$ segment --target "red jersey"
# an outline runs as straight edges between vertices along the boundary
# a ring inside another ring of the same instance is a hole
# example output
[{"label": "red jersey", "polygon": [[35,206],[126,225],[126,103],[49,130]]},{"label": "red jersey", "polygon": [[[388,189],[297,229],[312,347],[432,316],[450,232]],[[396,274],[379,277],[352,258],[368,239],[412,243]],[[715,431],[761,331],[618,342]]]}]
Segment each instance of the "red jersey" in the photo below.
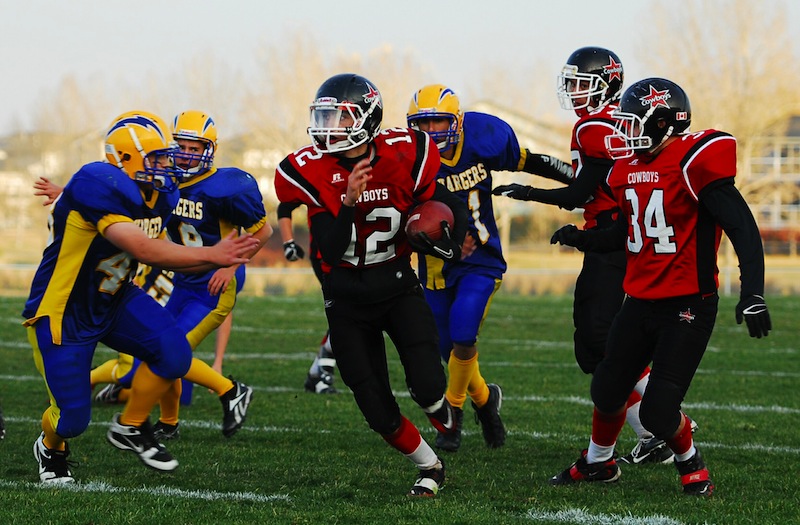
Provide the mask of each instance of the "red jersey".
[{"label": "red jersey", "polygon": [[[598,111],[586,114],[580,117],[573,128],[571,142],[572,167],[576,178],[580,177],[582,168],[585,164],[587,158],[607,159],[611,162],[611,158],[605,146],[605,137],[614,133],[615,122],[610,113],[617,109],[617,105],[608,105]],[[584,229],[590,229],[597,226],[597,216],[602,212],[609,210],[616,209],[617,205],[606,186],[602,185],[596,188],[587,202],[583,205],[585,222]]]},{"label": "red jersey", "polygon": [[715,181],[736,176],[736,140],[730,135],[713,129],[680,136],[648,163],[641,155],[616,161],[607,179],[621,210],[628,217],[627,268],[623,286],[627,294],[638,299],[653,300],[695,294],[710,294],[718,290],[718,271],[716,258],[722,231],[721,227],[699,203],[698,196],[705,187]]},{"label": "red jersey", "polygon": [[[403,128],[394,128],[381,131],[370,145],[371,171],[372,178],[355,206],[354,230],[350,245],[339,263],[340,267],[365,269],[404,258],[410,260],[412,250],[405,234],[404,227],[409,210],[418,202],[429,200],[433,195],[440,163],[440,156],[434,142],[425,133]],[[275,179],[276,194],[280,202],[298,202],[307,205],[309,221],[318,213],[328,212],[337,217],[345,196],[350,170],[337,155],[320,153],[310,144],[290,154],[277,167]],[[330,268],[323,260],[323,271],[329,272]]]}]

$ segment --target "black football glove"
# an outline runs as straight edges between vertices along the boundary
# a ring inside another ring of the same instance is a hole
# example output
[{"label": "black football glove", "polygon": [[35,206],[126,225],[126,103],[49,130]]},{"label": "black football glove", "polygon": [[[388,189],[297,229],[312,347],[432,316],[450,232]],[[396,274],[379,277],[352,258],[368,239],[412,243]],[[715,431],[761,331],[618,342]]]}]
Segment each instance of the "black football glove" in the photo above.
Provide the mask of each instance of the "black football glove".
[{"label": "black football glove", "polygon": [[555,244],[559,243],[563,245],[577,247],[581,243],[583,232],[573,224],[568,225],[564,226],[555,232],[550,239],[550,244]]},{"label": "black football glove", "polygon": [[759,338],[767,336],[772,327],[770,315],[763,296],[757,295],[750,295],[741,299],[737,305],[735,310],[736,322],[740,324],[745,321],[751,337]]},{"label": "black football glove", "polygon": [[294,240],[289,240],[283,244],[284,254],[285,258],[290,261],[296,261],[304,257],[305,253],[302,247],[296,244]]},{"label": "black football glove", "polygon": [[529,191],[532,187],[518,184],[510,184],[508,185],[504,185],[498,186],[492,190],[492,195],[500,195],[523,201],[533,200],[529,196]]},{"label": "black football glove", "polygon": [[448,262],[452,262],[459,261],[461,257],[461,247],[457,242],[452,239],[450,228],[446,220],[441,222],[442,233],[442,237],[439,241],[434,241],[424,232],[419,232],[415,243],[412,243],[419,247],[422,252],[436,257]]}]

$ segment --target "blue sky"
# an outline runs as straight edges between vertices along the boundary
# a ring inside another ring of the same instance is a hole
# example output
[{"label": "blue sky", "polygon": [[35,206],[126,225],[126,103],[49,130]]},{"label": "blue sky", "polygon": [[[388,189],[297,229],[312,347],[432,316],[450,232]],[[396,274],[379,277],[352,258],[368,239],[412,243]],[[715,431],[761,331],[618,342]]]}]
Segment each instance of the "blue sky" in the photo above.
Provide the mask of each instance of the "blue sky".
[{"label": "blue sky", "polygon": [[[573,50],[584,45],[600,45],[615,50],[625,64],[627,78],[640,78],[652,74],[645,63],[637,62],[635,52],[648,18],[654,16],[645,0],[559,0],[455,0],[355,1],[287,0],[272,2],[261,0],[141,0],[135,2],[115,0],[0,0],[0,101],[0,136],[10,132],[14,123],[29,128],[31,112],[37,103],[55,90],[64,76],[72,75],[80,82],[90,82],[94,78],[120,78],[136,81],[138,74],[172,68],[202,52],[214,53],[245,73],[255,68],[256,50],[263,43],[275,44],[287,35],[306,30],[330,49],[365,53],[383,44],[402,52],[409,52],[431,66],[442,82],[458,88],[479,74],[486,64],[502,65],[510,74],[543,63],[543,82],[553,83],[558,69]],[[800,27],[800,2],[792,0],[787,3],[794,28]],[[780,0],[749,0],[755,10]],[[688,0],[662,1],[660,5],[678,8]]]}]

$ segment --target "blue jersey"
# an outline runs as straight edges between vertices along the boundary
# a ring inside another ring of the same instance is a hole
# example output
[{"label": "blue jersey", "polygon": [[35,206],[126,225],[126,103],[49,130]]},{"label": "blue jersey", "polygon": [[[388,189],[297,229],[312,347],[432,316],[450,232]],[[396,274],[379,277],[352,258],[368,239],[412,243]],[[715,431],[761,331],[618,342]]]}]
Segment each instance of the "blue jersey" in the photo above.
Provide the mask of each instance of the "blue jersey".
[{"label": "blue jersey", "polygon": [[[213,246],[233,230],[243,229],[251,233],[257,231],[266,224],[267,220],[261,193],[255,180],[251,175],[237,168],[212,168],[209,172],[195,177],[179,185],[180,199],[167,226],[168,233],[172,241],[187,246]],[[216,270],[197,273],[184,273],[176,272],[173,279],[176,286],[182,285],[202,288],[206,288],[211,277]]]},{"label": "blue jersey", "polygon": [[458,143],[452,160],[442,158],[437,180],[467,204],[470,213],[468,234],[476,239],[477,248],[472,255],[456,263],[444,263],[439,259],[430,256],[420,257],[419,272],[420,280],[428,289],[439,289],[454,285],[460,276],[478,271],[500,280],[507,267],[503,254],[494,214],[492,199],[492,171],[520,171],[524,163],[519,144],[513,129],[504,121],[494,116],[477,112],[465,112],[463,123],[463,135]]},{"label": "blue jersey", "polygon": [[150,202],[145,202],[139,185],[119,168],[105,162],[95,162],[83,166],[70,180],[52,210],[52,225],[50,238],[32,282],[30,295],[23,311],[26,327],[43,317],[49,317],[53,344],[84,343],[99,340],[109,328],[124,294],[118,292],[127,286],[134,286],[131,282],[138,263],[133,257],[104,238],[103,234],[106,228],[115,223],[132,222],[140,226],[151,239],[161,235],[167,220],[178,200],[178,191],[167,193],[154,191]]}]

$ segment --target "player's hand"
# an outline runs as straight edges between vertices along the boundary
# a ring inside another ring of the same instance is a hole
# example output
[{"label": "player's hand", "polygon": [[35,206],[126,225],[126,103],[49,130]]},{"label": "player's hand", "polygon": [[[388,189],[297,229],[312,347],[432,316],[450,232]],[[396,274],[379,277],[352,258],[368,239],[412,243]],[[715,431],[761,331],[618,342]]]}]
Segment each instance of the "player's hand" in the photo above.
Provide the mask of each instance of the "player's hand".
[{"label": "player's hand", "polygon": [[228,235],[217,243],[209,248],[213,254],[209,261],[213,264],[220,267],[227,267],[236,264],[247,264],[250,259],[246,256],[256,249],[260,244],[259,240],[253,237],[252,234],[245,232],[238,236],[236,230],[232,230]]},{"label": "player's hand", "polygon": [[448,262],[454,262],[460,260],[462,253],[462,248],[452,237],[447,221],[441,221],[442,233],[442,238],[434,242],[424,231],[417,234],[417,244],[422,243],[421,252],[434,256]]},{"label": "player's hand", "polygon": [[63,191],[62,187],[55,184],[44,176],[40,176],[39,180],[34,182],[35,196],[44,196],[45,200],[42,205],[47,206],[53,203]]},{"label": "player's hand", "polygon": [[553,234],[550,240],[551,245],[559,243],[566,246],[576,246],[580,243],[583,232],[573,224],[569,224],[562,227]]},{"label": "player's hand", "polygon": [[477,247],[477,242],[473,236],[468,232],[461,247],[461,260],[465,259],[471,255],[476,251]]},{"label": "player's hand", "polygon": [[770,315],[763,296],[757,295],[751,295],[741,298],[735,309],[736,321],[738,325],[745,321],[751,337],[759,338],[767,336],[772,327]]},{"label": "player's hand", "polygon": [[293,239],[283,243],[284,254],[285,258],[289,261],[296,261],[300,259],[304,258],[305,253],[302,247],[295,243]]},{"label": "player's hand", "polygon": [[214,272],[208,282],[207,289],[210,296],[216,296],[226,291],[230,283],[234,278],[236,270],[235,265],[230,267],[220,268]]},{"label": "player's hand", "polygon": [[373,177],[371,174],[372,168],[369,159],[363,159],[356,163],[351,173],[348,177],[348,183],[343,204],[349,207],[354,207],[362,193],[366,190],[367,184]]},{"label": "player's hand", "polygon": [[514,199],[526,201],[531,200],[529,197],[529,191],[532,187],[518,184],[510,184],[508,185],[504,185],[498,186],[492,190],[492,195],[499,195],[509,197]]}]

